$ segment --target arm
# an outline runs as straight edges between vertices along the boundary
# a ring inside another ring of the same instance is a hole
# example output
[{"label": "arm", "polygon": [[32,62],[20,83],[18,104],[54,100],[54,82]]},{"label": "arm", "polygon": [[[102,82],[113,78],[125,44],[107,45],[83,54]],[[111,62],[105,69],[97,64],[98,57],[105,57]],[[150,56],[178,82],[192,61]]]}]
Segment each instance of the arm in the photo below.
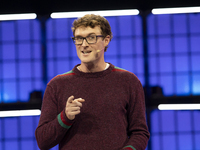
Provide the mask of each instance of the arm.
[{"label": "arm", "polygon": [[145,107],[145,102],[143,88],[140,82],[138,82],[136,87],[135,88],[131,87],[131,96],[127,112],[128,112],[128,131],[127,129],[128,133],[129,139],[123,149],[126,150],[145,150],[146,147],[150,136],[146,122]]},{"label": "arm", "polygon": [[[74,121],[75,115],[79,114],[80,112],[81,103],[78,101],[84,101],[83,99],[79,100],[79,99],[74,100],[74,97],[72,96],[68,98],[65,108],[60,112],[58,112],[57,107],[57,100],[55,96],[55,92],[52,87],[48,85],[45,91],[42,106],[41,114],[38,127],[37,128],[35,132],[36,139],[38,144],[39,148],[43,150],[49,149],[60,143],[60,142],[63,138],[68,130],[70,128]],[[67,118],[70,117],[70,119]]]}]

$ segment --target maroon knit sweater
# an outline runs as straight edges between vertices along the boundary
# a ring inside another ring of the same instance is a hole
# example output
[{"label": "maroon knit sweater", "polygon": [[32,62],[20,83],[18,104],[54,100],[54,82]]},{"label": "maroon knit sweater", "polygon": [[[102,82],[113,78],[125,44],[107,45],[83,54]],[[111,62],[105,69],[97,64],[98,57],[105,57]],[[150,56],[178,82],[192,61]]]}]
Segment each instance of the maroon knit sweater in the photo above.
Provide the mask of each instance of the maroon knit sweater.
[{"label": "maroon knit sweater", "polygon": [[[66,73],[55,77],[49,82],[45,91],[43,101],[41,114],[39,124],[35,132],[36,137],[39,148],[43,150],[46,150],[58,144],[60,150],[123,150],[143,150],[146,148],[149,137],[148,129],[146,124],[145,111],[145,105],[143,89],[141,84],[137,77],[132,73],[114,66],[111,63],[109,68],[103,71],[94,73],[84,73],[79,71],[76,65],[72,71]],[[72,95],[76,98],[81,98],[85,99],[80,114],[76,115],[75,119],[71,121],[65,116],[65,107],[67,99]]]}]

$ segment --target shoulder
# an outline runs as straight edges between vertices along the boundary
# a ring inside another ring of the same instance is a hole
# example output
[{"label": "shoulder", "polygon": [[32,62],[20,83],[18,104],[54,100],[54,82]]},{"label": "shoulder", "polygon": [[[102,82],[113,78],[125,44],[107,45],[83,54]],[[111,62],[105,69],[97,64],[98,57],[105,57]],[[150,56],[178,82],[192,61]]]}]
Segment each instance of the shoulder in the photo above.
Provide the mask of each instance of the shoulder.
[{"label": "shoulder", "polygon": [[57,75],[49,81],[48,85],[51,84],[55,83],[60,82],[62,83],[63,81],[70,80],[73,76],[74,78],[75,72],[74,74],[73,70],[71,70],[62,74]]},{"label": "shoulder", "polygon": [[115,66],[114,66],[113,70],[112,70],[114,74],[114,76],[115,76],[119,79],[121,80],[119,81],[123,81],[131,85],[134,84],[134,85],[140,83],[140,81],[138,77],[133,73],[129,71],[119,67]]}]

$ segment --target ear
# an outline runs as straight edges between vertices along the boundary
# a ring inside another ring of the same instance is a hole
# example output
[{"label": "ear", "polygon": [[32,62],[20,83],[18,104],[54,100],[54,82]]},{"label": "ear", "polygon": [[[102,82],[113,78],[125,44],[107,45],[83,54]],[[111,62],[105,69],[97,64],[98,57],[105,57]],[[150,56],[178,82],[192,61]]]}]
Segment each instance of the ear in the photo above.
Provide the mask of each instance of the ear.
[{"label": "ear", "polygon": [[104,39],[105,43],[104,44],[105,47],[109,44],[110,40],[110,35],[107,35]]}]

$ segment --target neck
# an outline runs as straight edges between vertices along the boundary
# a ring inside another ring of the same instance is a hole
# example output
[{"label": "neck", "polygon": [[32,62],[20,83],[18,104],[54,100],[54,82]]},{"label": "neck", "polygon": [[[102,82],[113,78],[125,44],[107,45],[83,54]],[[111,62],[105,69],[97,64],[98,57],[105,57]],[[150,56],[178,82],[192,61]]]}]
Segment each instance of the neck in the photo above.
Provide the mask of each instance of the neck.
[{"label": "neck", "polygon": [[101,65],[97,64],[99,65],[95,64],[87,64],[81,63],[80,67],[79,65],[78,68],[79,70],[86,73],[93,72],[99,72],[105,70],[106,66],[106,64],[104,61]]}]

